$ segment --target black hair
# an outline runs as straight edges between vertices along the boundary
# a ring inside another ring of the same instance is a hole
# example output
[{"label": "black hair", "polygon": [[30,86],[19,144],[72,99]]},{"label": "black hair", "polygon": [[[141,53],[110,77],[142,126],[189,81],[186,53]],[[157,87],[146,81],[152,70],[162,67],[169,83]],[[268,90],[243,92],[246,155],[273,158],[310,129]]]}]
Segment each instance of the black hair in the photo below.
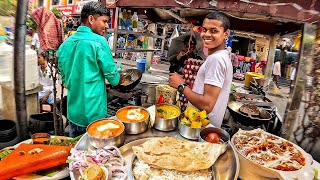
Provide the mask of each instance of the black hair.
[{"label": "black hair", "polygon": [[[193,36],[191,36],[191,38],[190,45],[194,45],[195,47],[196,43],[196,38]],[[184,44],[188,44],[190,39],[190,35],[189,35],[187,36],[186,36],[184,40]]]},{"label": "black hair", "polygon": [[205,18],[213,20],[217,20],[221,21],[225,32],[226,31],[229,29],[230,29],[230,21],[228,17],[222,13],[221,13],[217,11],[212,11],[214,12],[209,13]]},{"label": "black hair", "polygon": [[110,13],[109,9],[108,9],[100,3],[99,2],[95,2],[91,1],[93,2],[89,2],[84,5],[81,12],[81,21],[82,23],[86,22],[86,21],[90,15],[96,15],[100,16],[105,15],[110,17]]}]

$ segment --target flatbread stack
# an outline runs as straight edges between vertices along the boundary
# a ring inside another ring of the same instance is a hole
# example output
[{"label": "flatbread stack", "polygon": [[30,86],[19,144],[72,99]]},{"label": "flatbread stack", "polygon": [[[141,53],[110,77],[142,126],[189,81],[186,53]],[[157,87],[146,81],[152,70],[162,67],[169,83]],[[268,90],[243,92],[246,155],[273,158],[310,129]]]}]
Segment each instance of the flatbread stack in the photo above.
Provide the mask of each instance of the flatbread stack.
[{"label": "flatbread stack", "polygon": [[156,168],[183,171],[194,171],[206,169],[210,168],[222,153],[222,149],[226,146],[223,144],[217,144],[205,142],[196,142],[181,140],[174,138],[168,137],[163,138],[158,138],[150,140],[146,142],[139,146],[133,146],[132,148],[138,159],[151,166]]}]

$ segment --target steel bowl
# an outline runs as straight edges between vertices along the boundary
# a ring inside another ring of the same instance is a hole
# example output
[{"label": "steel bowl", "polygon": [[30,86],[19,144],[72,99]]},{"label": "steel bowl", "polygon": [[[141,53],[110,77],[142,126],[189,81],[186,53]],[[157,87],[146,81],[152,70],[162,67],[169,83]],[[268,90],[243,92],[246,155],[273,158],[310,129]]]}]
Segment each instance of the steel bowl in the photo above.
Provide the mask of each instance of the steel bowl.
[{"label": "steel bowl", "polygon": [[180,122],[179,125],[179,131],[180,135],[184,137],[185,138],[193,140],[198,140],[200,133],[203,128],[191,128],[187,126]]},{"label": "steel bowl", "polygon": [[181,113],[180,109],[179,108],[175,106],[170,104],[165,103],[163,104],[157,104],[156,107],[157,110],[157,106],[168,105],[166,106],[171,106],[173,108],[177,109],[179,111],[179,115],[177,117],[168,119],[164,118],[155,118],[155,121],[153,125],[154,128],[161,131],[170,131],[174,130],[178,127],[178,123],[179,117]]},{"label": "steel bowl", "polygon": [[119,147],[123,145],[125,140],[125,135],[123,130],[118,136],[117,136],[109,138],[99,138],[91,136],[89,132],[88,131],[88,127],[89,129],[90,125],[98,121],[108,120],[112,121],[116,121],[120,122],[120,123],[125,130],[123,123],[117,120],[111,119],[99,119],[101,120],[97,120],[91,123],[87,126],[87,131],[88,137],[90,144],[96,148],[99,148],[107,146],[114,146]]},{"label": "steel bowl", "polygon": [[[118,110],[116,114],[117,119],[121,121],[124,124],[125,128],[125,133],[130,134],[139,134],[147,130],[148,128],[149,123],[150,119],[150,115],[148,111],[144,108],[139,106],[127,106]],[[131,109],[129,108],[139,108],[145,110],[148,114],[147,118],[138,122],[134,122],[130,123],[131,122],[125,122],[121,120],[122,119],[118,117],[118,113],[123,110],[127,109]]]},{"label": "steel bowl", "polygon": [[217,127],[207,127],[203,129],[202,129],[200,133],[199,140],[201,142],[205,142],[205,138],[206,138],[208,134],[213,133],[215,133],[219,135],[220,139],[220,143],[225,144],[225,146],[223,150],[222,151],[223,154],[227,149],[227,145],[228,145],[230,141],[230,137],[229,133],[222,129]]}]

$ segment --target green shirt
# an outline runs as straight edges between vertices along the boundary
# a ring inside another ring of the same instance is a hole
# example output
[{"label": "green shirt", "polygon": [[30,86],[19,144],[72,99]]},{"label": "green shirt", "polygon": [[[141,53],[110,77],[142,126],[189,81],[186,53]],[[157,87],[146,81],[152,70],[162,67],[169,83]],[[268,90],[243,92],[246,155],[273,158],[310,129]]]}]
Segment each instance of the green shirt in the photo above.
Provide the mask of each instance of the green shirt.
[{"label": "green shirt", "polygon": [[62,80],[65,84],[68,90],[67,106],[68,110],[67,116],[70,121],[78,126],[85,127],[95,120],[103,118],[107,116],[107,96],[105,82],[105,77],[110,84],[114,86],[118,84],[120,80],[120,75],[114,62],[112,57],[108,43],[104,37],[94,33],[88,26],[80,26],[75,34],[69,37],[58,49],[58,64]]}]

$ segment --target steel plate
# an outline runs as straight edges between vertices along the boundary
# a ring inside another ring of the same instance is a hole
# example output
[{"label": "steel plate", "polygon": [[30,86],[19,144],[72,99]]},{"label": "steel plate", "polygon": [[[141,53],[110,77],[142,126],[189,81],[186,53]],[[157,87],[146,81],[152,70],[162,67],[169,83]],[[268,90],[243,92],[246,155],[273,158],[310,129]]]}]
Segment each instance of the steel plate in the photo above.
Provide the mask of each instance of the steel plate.
[{"label": "steel plate", "polygon": [[[150,127],[146,132],[138,135],[126,135],[125,145],[119,148],[125,160],[128,176],[127,180],[133,180],[133,176],[130,176],[131,170],[131,164],[133,155],[132,146],[140,145],[148,140],[155,138],[164,137],[166,136],[181,139],[187,140],[180,135],[178,130],[173,131],[169,132],[164,132],[156,130]],[[213,166],[213,170],[215,174],[214,179],[217,180],[237,180],[239,173],[240,167],[240,163],[236,152],[230,143],[229,144],[226,152],[220,156]],[[82,150],[89,149],[95,149],[90,143],[86,132],[78,142],[74,148]],[[70,179],[74,180],[78,179],[79,175],[79,171],[70,171]]]},{"label": "steel plate", "polygon": [[[225,153],[221,155],[218,159],[214,164],[212,168],[215,180],[235,180],[238,178],[240,167],[240,165],[238,157],[232,146],[229,144]],[[132,174],[132,163],[134,154],[132,150],[132,146],[135,146],[140,145],[145,142],[155,138],[143,138],[145,139],[141,139],[131,142],[120,147],[120,150],[122,154],[125,159],[126,164],[126,168],[128,171],[128,180],[134,180],[134,178]]]}]

